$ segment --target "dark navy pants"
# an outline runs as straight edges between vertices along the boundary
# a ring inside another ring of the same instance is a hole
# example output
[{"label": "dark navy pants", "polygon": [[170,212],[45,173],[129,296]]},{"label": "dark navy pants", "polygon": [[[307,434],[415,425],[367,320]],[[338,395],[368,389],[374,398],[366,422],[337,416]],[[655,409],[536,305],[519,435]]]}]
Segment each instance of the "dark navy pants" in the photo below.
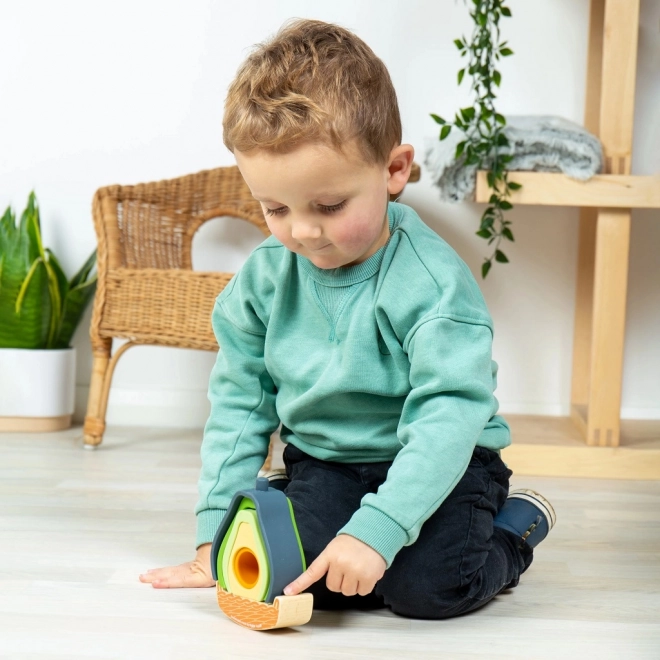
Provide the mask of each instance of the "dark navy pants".
[{"label": "dark navy pants", "polygon": [[[453,491],[434,514],[425,522],[415,543],[402,548],[371,594],[364,596],[345,596],[327,589],[324,577],[307,590],[315,596],[315,609],[375,608],[387,606],[396,614],[414,618],[439,619],[463,614],[484,605],[503,590],[517,585],[520,575],[532,562],[532,551],[511,533],[493,525],[493,518],[506,500],[511,472],[496,453],[485,448],[476,447],[466,472]],[[374,493],[385,480],[391,462],[347,464],[317,460],[289,444],[285,447],[284,460],[290,481],[285,491],[292,503],[308,567],[360,506],[361,499],[368,493]]]}]

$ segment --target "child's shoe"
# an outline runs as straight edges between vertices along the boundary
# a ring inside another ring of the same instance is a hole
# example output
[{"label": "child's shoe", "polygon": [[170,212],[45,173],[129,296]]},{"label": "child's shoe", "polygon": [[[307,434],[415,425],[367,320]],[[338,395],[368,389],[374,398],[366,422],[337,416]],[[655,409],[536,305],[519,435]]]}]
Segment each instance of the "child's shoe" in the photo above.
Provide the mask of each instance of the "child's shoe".
[{"label": "child's shoe", "polygon": [[284,490],[290,481],[287,476],[285,469],[275,469],[260,474],[259,476],[262,477],[267,478],[269,482],[269,487],[277,490],[284,491]]},{"label": "child's shoe", "polygon": [[556,522],[556,514],[551,504],[540,494],[530,489],[518,489],[510,492],[506,502],[494,518],[493,525],[511,531],[532,549],[545,538]]}]

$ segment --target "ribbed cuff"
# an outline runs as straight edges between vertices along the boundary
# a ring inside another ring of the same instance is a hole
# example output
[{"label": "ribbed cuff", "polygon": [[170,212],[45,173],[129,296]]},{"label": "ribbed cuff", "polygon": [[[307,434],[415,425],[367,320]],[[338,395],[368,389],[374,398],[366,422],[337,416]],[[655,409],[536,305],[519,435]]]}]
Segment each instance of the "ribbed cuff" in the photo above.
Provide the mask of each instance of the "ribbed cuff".
[{"label": "ribbed cuff", "polygon": [[408,534],[401,526],[381,511],[368,505],[362,505],[353,515],[349,521],[337,534],[348,534],[360,540],[374,549],[385,559],[388,569],[399,550],[408,542]]},{"label": "ribbed cuff", "polygon": [[219,527],[227,511],[223,509],[209,509],[198,512],[197,517],[196,549],[203,544],[212,542]]}]

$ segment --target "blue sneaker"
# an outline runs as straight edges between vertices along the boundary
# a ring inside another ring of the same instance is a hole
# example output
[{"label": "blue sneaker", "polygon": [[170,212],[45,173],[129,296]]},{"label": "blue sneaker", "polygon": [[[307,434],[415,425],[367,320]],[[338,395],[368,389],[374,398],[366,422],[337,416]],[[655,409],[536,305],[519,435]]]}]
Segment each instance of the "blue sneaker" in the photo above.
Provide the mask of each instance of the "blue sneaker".
[{"label": "blue sneaker", "polygon": [[276,469],[261,473],[258,475],[261,477],[267,478],[269,482],[269,487],[283,492],[290,481],[287,476],[285,469]]},{"label": "blue sneaker", "polygon": [[534,548],[545,538],[556,522],[556,514],[551,504],[540,494],[530,489],[518,489],[510,492],[506,502],[494,518],[493,525],[505,529],[521,538],[521,544],[526,543],[530,548]]}]

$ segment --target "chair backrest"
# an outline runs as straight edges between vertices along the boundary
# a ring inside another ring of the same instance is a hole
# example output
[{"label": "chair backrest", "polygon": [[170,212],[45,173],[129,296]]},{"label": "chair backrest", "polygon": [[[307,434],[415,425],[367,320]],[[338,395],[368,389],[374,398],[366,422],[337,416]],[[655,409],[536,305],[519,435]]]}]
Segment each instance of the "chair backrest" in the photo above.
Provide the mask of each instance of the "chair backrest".
[{"label": "chair backrest", "polygon": [[269,232],[258,201],[254,200],[237,167],[224,167],[169,180],[130,186],[110,186],[99,189],[94,196],[93,213],[98,243],[98,283],[94,306],[91,331],[93,349],[114,337],[128,338],[143,343],[218,350],[210,320],[215,299],[234,273],[192,271],[191,253],[193,236],[203,223],[213,218],[228,216],[244,220],[256,226],[267,236]]},{"label": "chair backrest", "polygon": [[99,242],[99,251],[104,247],[106,253],[98,258],[107,257],[107,268],[191,268],[191,248],[193,235],[203,223],[212,218],[227,216],[243,219],[257,226],[265,235],[269,234],[259,203],[252,196],[236,166],[204,171],[178,178],[129,186],[116,185],[100,188],[95,195],[93,209],[95,226]]}]

